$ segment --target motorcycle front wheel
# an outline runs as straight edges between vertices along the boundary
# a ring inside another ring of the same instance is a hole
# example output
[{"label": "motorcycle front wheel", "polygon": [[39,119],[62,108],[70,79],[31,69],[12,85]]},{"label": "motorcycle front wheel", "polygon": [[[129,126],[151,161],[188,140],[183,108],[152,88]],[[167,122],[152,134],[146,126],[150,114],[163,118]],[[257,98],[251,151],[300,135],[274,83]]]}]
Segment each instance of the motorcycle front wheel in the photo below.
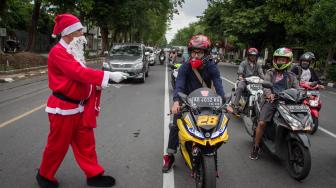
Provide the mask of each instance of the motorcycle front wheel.
[{"label": "motorcycle front wheel", "polygon": [[[290,141],[291,146],[289,149],[292,151],[288,153],[287,160],[286,162],[288,171],[290,175],[290,176],[299,181],[305,179],[308,175],[310,171],[311,167],[311,157],[309,149],[303,146],[300,142],[296,141]],[[291,153],[292,157],[291,158],[290,154]]]},{"label": "motorcycle front wheel", "polygon": [[317,117],[313,117],[313,123],[314,125],[311,133],[310,134],[312,135],[318,130],[319,122]]},{"label": "motorcycle front wheel", "polygon": [[216,169],[215,156],[203,156],[202,165],[200,165],[199,174],[196,179],[196,188],[216,188]]}]

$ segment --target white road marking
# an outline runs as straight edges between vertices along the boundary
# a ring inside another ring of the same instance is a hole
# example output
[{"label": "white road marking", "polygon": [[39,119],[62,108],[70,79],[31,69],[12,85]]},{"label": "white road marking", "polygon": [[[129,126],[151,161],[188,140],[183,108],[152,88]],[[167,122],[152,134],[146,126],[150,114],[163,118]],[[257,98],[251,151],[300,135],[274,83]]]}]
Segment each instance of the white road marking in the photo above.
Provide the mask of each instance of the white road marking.
[{"label": "white road marking", "polygon": [[[318,129],[325,133],[334,138],[336,138],[336,134],[335,134],[320,126],[319,125]],[[233,85],[235,85],[235,83],[228,79],[224,77],[221,77],[221,79],[226,81]]]},{"label": "white road marking", "polygon": [[221,79],[226,81],[232,84],[233,85],[235,85],[235,83],[228,79],[224,77],[221,77]]},{"label": "white road marking", "polygon": [[24,114],[17,116],[7,121],[0,124],[0,128],[4,127],[22,118],[31,114],[36,111],[40,110],[41,108],[45,107],[45,104],[44,104],[42,105],[41,105],[29,111],[24,113]]},{"label": "white road marking", "polygon": [[[164,148],[163,153],[166,154],[166,149],[168,145],[169,130],[170,116],[167,115],[170,113],[169,99],[169,95],[168,90],[169,92],[168,81],[168,71],[167,66],[166,64],[165,77],[165,89],[164,108]],[[163,188],[173,188],[175,187],[174,182],[174,170],[172,169],[171,171],[167,173],[163,173]]]},{"label": "white road marking", "polygon": [[124,84],[109,84],[109,86],[112,86],[119,89],[120,88],[126,85]]},{"label": "white road marking", "polygon": [[332,137],[336,138],[336,134],[333,133],[320,126],[319,125],[318,129],[331,136]]}]

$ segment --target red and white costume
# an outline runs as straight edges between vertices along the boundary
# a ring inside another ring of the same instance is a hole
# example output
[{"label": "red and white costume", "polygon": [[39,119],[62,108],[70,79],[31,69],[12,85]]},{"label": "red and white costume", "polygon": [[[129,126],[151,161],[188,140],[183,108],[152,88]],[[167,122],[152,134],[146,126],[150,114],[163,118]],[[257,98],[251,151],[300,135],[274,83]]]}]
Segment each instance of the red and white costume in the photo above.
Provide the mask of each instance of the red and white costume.
[{"label": "red and white costume", "polygon": [[[48,142],[45,149],[39,171],[40,175],[52,181],[56,181],[54,176],[65,156],[70,145],[71,145],[77,162],[88,178],[92,177],[104,172],[104,170],[98,163],[95,148],[95,141],[93,129],[96,127],[96,116],[98,115],[101,90],[97,90],[98,86],[103,88],[107,87],[109,77],[109,73],[104,71],[87,68],[83,63],[76,60],[73,55],[67,52],[68,44],[62,40],[52,48],[48,57],[48,68],[49,88],[54,92],[60,93],[74,100],[86,100],[86,104],[77,104],[65,101],[51,94],[48,99],[46,110],[50,123],[50,131],[48,137]],[[56,34],[62,32],[62,35],[66,35],[76,30],[80,29],[81,24],[77,18],[71,23],[65,24],[66,28],[56,32]]]}]

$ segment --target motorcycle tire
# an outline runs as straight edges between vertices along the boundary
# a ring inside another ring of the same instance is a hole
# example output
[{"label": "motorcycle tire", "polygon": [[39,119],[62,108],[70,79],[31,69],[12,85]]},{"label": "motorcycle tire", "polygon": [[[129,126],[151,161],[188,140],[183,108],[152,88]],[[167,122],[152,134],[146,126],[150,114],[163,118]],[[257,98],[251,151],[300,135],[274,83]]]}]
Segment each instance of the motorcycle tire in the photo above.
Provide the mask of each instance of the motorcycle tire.
[{"label": "motorcycle tire", "polygon": [[[293,141],[289,141],[291,145],[290,149],[293,151],[289,152],[288,151],[287,159],[286,163],[288,172],[289,172],[290,176],[299,181],[305,179],[308,175],[310,171],[311,167],[311,157],[309,149],[304,146],[300,142],[291,140]],[[293,156],[292,155],[293,160],[290,159],[290,154],[291,152]]]},{"label": "motorcycle tire", "polygon": [[203,156],[203,159],[202,164],[200,170],[200,180],[202,181],[196,181],[196,188],[216,188],[216,171],[215,160],[215,156]]},{"label": "motorcycle tire", "polygon": [[171,84],[173,89],[175,89],[176,85],[176,81],[174,77],[175,76],[170,76],[172,77],[171,80]]},{"label": "motorcycle tire", "polygon": [[312,130],[310,134],[312,135],[315,134],[316,131],[318,130],[319,122],[317,117],[313,117],[313,125],[314,123]]}]

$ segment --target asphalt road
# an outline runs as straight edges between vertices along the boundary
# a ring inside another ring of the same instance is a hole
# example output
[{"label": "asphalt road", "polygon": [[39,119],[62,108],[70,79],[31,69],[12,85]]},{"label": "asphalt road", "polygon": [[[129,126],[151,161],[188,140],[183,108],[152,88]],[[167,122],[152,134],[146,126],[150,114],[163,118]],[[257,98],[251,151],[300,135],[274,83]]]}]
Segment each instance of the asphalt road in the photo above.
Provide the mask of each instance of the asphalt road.
[{"label": "asphalt road", "polygon": [[[163,186],[163,176],[161,170],[164,145],[164,118],[166,117],[164,100],[165,92],[165,66],[157,65],[151,68],[149,77],[144,84],[128,82],[112,85],[102,93],[101,112],[98,122],[99,126],[95,131],[98,157],[101,164],[105,167],[106,173],[115,177],[117,181],[116,188],[159,188]],[[38,187],[35,181],[35,177],[46,141],[49,128],[48,120],[43,105],[50,93],[46,76],[40,76],[14,82],[0,84],[0,188],[30,188]],[[219,171],[219,177],[217,187],[296,187],[336,187],[336,162],[335,137],[320,130],[315,135],[310,136],[311,142],[312,169],[310,175],[302,182],[295,181],[287,173],[284,164],[266,152],[262,153],[262,159],[252,162],[248,157],[251,147],[252,141],[245,131],[241,120],[231,118],[229,125],[229,142],[221,147],[218,153]],[[86,188],[85,177],[74,159],[71,148],[56,175],[62,188]],[[336,128],[334,124],[336,112],[336,94],[332,91],[322,91],[322,105],[320,125],[325,129],[336,135]],[[176,165],[173,172],[174,187],[179,188],[195,187],[192,178],[182,159],[180,154],[176,154]],[[219,65],[225,90],[229,94],[233,85],[226,80],[235,81],[237,68],[230,65]],[[168,90],[171,94],[170,83]]]}]

